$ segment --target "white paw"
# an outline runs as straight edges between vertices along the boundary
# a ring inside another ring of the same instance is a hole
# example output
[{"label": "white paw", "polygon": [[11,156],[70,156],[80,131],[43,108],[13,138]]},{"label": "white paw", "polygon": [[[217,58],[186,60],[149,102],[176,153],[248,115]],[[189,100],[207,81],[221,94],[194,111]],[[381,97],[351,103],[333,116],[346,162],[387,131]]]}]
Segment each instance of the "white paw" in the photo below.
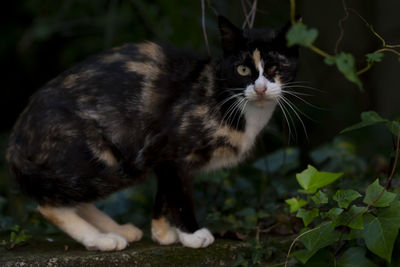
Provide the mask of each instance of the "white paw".
[{"label": "white paw", "polygon": [[84,240],[82,242],[88,250],[89,250],[112,251],[124,249],[128,244],[127,240],[123,237],[118,234],[114,233],[109,233],[105,234],[99,234],[95,237],[90,239]]},{"label": "white paw", "polygon": [[162,245],[167,245],[175,243],[178,241],[178,237],[177,232],[175,227],[171,227],[168,222],[165,218],[160,218],[162,219],[154,220],[152,221],[152,225],[151,229],[152,235],[152,239]]},{"label": "white paw", "polygon": [[214,238],[213,236],[208,229],[204,228],[202,228],[191,234],[183,232],[178,229],[177,230],[179,239],[183,246],[194,248],[206,247],[213,243],[214,242]]},{"label": "white paw", "polygon": [[126,238],[127,241],[130,242],[138,241],[142,238],[143,234],[143,232],[138,228],[131,224],[123,224],[125,225],[120,225],[120,226],[117,232],[119,234]]}]

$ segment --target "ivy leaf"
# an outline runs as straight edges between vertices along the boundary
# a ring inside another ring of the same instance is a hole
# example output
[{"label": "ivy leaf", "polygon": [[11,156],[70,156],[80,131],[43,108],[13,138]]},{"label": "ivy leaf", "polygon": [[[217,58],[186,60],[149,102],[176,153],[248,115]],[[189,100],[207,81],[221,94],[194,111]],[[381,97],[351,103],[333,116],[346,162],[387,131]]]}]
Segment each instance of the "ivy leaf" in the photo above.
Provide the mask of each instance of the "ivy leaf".
[{"label": "ivy leaf", "polygon": [[377,124],[380,124],[389,122],[389,121],[380,117],[379,114],[374,111],[366,111],[368,112],[363,112],[361,115],[361,122],[347,128],[341,131],[340,133],[343,133],[351,131],[365,127]]},{"label": "ivy leaf", "polygon": [[379,116],[379,114],[374,111],[370,111],[366,112],[361,113],[361,122],[347,128],[341,131],[340,133],[342,133],[354,130],[373,125],[378,124],[383,124],[397,137],[400,133],[400,122],[398,121],[390,121]]},{"label": "ivy leaf", "polygon": [[319,191],[310,198],[317,204],[324,204],[328,203],[328,198],[326,194],[320,191]]},{"label": "ivy leaf", "polygon": [[364,248],[358,247],[354,247],[347,249],[343,254],[338,261],[338,267],[357,267],[361,266],[366,267],[377,267],[377,265],[365,257],[366,250]]},{"label": "ivy leaf", "polygon": [[392,122],[387,122],[386,125],[392,133],[396,136],[400,135],[400,122],[396,121],[390,121]]},{"label": "ivy leaf", "polygon": [[381,209],[378,212],[378,216],[380,220],[384,222],[389,224],[389,223],[394,225],[395,227],[400,228],[400,201],[394,201],[396,202],[392,202],[392,203],[389,207]]},{"label": "ivy leaf", "polygon": [[310,165],[308,165],[308,168],[302,172],[298,174],[296,174],[296,178],[297,180],[300,185],[304,190],[299,190],[299,192],[308,193],[306,194],[311,194],[315,193],[318,189],[332,183],[342,176],[344,174],[342,173],[319,172],[317,169]]},{"label": "ivy leaf", "polygon": [[342,52],[342,53],[339,54],[335,56],[335,60],[338,70],[350,81],[358,85],[358,86],[362,91],[363,89],[362,84],[356,72],[355,63],[355,62],[354,58],[352,54]]},{"label": "ivy leaf", "polygon": [[379,183],[379,179],[376,179],[375,182],[368,186],[367,188],[365,197],[363,201],[364,203],[369,204],[373,202],[379,195],[382,191],[383,190],[385,191],[384,192],[380,198],[373,204],[373,206],[378,207],[386,207],[390,205],[390,203],[394,201],[396,197],[396,194],[386,191]]},{"label": "ivy leaf", "polygon": [[327,65],[331,66],[335,65],[335,60],[331,58],[325,58],[324,61]]},{"label": "ivy leaf", "polygon": [[306,210],[302,208],[300,208],[295,217],[302,218],[304,225],[307,227],[314,219],[315,218],[319,216],[319,210],[316,208],[315,208],[311,210]]},{"label": "ivy leaf", "polygon": [[367,59],[367,62],[371,64],[371,63],[376,62],[381,62],[384,56],[384,54],[380,52],[376,52],[374,53],[370,53],[366,55]]},{"label": "ivy leaf", "polygon": [[[363,210],[363,207],[358,207],[354,205],[349,209],[349,210],[343,213],[342,213],[335,218],[333,220],[333,224],[335,227],[343,225],[347,225],[349,227],[353,229],[363,229],[363,214],[359,214],[357,217],[353,217],[357,214],[362,210]],[[351,218],[354,218],[349,222],[351,223],[348,223]]]},{"label": "ivy leaf", "polygon": [[397,213],[396,218],[398,214],[398,210],[396,211],[392,211],[384,217],[376,217],[370,214],[365,214],[365,219],[364,230],[362,231],[362,235],[369,250],[378,256],[386,260],[390,263],[394,244],[398,233],[398,225],[391,222],[390,217],[391,213]]},{"label": "ivy leaf", "polygon": [[332,208],[327,212],[321,212],[320,214],[322,219],[329,218],[332,220],[335,220],[337,217],[338,216],[344,211],[342,208]]},{"label": "ivy leaf", "polygon": [[288,32],[286,36],[288,46],[299,45],[303,46],[308,47],[315,41],[318,35],[318,30],[313,28],[309,29],[308,30],[307,26],[302,23],[297,23],[291,27]]},{"label": "ivy leaf", "polygon": [[340,208],[347,208],[351,202],[358,198],[362,196],[361,194],[354,190],[350,190],[352,189],[348,190],[338,190],[333,197],[333,201],[334,200],[339,203],[338,204]]},{"label": "ivy leaf", "polygon": [[296,211],[307,204],[308,204],[308,201],[302,199],[296,198],[289,198],[291,199],[286,199],[285,201],[290,207],[290,211],[291,213]]},{"label": "ivy leaf", "polygon": [[[306,248],[307,249],[297,251],[291,255],[297,259],[304,264],[317,252],[321,249],[332,244],[333,243],[339,240],[339,236],[334,230],[334,228],[331,222],[327,222],[316,227],[309,232],[303,235],[300,239]],[[305,228],[302,230],[302,234],[311,229]]]}]

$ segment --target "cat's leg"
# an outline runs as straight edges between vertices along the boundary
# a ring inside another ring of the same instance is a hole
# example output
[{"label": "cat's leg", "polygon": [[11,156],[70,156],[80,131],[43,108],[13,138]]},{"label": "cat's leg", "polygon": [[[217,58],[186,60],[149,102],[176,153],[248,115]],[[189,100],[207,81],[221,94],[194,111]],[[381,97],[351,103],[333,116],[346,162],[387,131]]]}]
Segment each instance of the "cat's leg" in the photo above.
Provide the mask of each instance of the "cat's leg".
[{"label": "cat's leg", "polygon": [[126,239],[118,234],[114,233],[102,233],[96,228],[78,215],[76,208],[68,207],[54,207],[45,205],[47,206],[38,206],[38,210],[43,216],[78,242],[82,243],[88,250],[97,250],[106,251],[121,250],[125,248],[128,244]]},{"label": "cat's leg", "polygon": [[[155,170],[158,180],[158,184],[152,224],[152,233],[153,239],[157,241],[161,244],[170,244],[178,241],[185,246],[195,248],[206,247],[214,242],[214,238],[208,229],[204,228],[199,229],[194,210],[193,199],[193,191],[192,178],[187,171],[181,169],[172,164],[165,164],[156,166]],[[169,222],[167,218],[171,218]]]},{"label": "cat's leg", "polygon": [[109,216],[98,209],[96,207],[94,204],[88,204],[80,204],[77,208],[78,214],[84,219],[96,227],[101,231],[106,233],[113,232],[118,234],[126,238],[128,242],[138,241],[142,238],[143,234],[141,230],[133,225],[129,224],[120,225],[117,223]]}]

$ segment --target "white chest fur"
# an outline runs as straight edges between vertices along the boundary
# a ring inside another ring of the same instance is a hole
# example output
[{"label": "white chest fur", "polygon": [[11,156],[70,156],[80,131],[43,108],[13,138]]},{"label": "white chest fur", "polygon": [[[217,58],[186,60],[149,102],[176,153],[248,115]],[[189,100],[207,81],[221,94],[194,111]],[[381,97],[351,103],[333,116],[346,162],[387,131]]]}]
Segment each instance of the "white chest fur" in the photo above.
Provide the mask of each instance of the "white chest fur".
[{"label": "white chest fur", "polygon": [[250,102],[247,108],[246,106],[245,114],[246,124],[245,131],[242,142],[241,151],[240,149],[241,154],[246,154],[252,147],[255,141],[257,136],[260,132],[266,125],[270,119],[272,115],[276,105],[275,103],[270,103],[264,107],[260,107],[253,105]]},{"label": "white chest fur", "polygon": [[246,156],[253,146],[256,140],[257,136],[269,121],[272,115],[275,108],[275,103],[268,103],[268,105],[261,107],[256,106],[250,103],[248,103],[244,113],[246,124],[244,133],[237,134],[231,134],[234,136],[232,144],[238,147],[239,150],[238,153],[234,153],[228,148],[224,148],[218,149],[213,153],[212,157],[207,165],[202,168],[202,171],[208,171],[230,166],[234,165],[241,161]]}]

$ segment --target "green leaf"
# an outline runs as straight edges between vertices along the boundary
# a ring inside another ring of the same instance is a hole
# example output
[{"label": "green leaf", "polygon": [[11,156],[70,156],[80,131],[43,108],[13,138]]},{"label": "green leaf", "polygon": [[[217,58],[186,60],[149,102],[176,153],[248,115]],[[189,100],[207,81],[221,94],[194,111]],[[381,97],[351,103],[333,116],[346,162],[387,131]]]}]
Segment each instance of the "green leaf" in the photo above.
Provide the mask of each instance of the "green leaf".
[{"label": "green leaf", "polygon": [[379,183],[379,179],[376,179],[375,182],[368,186],[367,188],[365,197],[363,201],[364,203],[369,204],[373,202],[380,194],[384,189],[384,192],[382,196],[373,204],[373,206],[378,207],[386,207],[390,205],[390,203],[394,201],[396,197],[396,194],[386,191]]},{"label": "green leaf", "polygon": [[340,133],[343,133],[354,130],[369,126],[377,124],[381,124],[389,122],[389,121],[380,117],[379,114],[374,111],[366,111],[368,112],[363,112],[361,115],[361,122],[347,128],[341,131]]},{"label": "green leaf", "polygon": [[390,224],[391,224],[395,227],[400,228],[400,201],[397,200],[397,201],[392,202],[390,206],[386,208],[379,209],[378,211],[378,215],[379,219],[385,223]]},{"label": "green leaf", "polygon": [[318,192],[314,194],[315,195],[310,198],[317,204],[324,204],[328,203],[328,198],[326,194],[320,191],[318,191]]},{"label": "green leaf", "polygon": [[296,217],[301,218],[302,218],[303,222],[306,227],[313,221],[313,219],[319,216],[319,210],[316,208],[315,208],[311,210],[306,210],[302,208],[297,212]]},{"label": "green leaf", "polygon": [[331,66],[335,64],[335,60],[331,58],[325,58],[324,61],[326,64]]},{"label": "green leaf", "polygon": [[362,232],[363,239],[364,239],[368,249],[378,256],[390,262],[394,244],[398,233],[398,226],[390,222],[390,216],[384,218],[376,217],[370,214],[366,214],[364,220],[365,220],[364,229]]},{"label": "green leaf", "polygon": [[[330,222],[319,225],[313,229],[304,228],[301,233],[304,234],[300,239],[306,248],[305,250],[301,250],[291,254],[304,264],[317,252],[321,249],[332,244],[333,243],[339,240],[339,236],[334,230],[334,228],[331,222]],[[304,233],[309,230],[311,232]]]},{"label": "green leaf", "polygon": [[[335,218],[333,220],[333,224],[335,227],[343,225],[345,225],[353,229],[363,229],[363,214],[360,214],[355,217],[354,216],[360,212],[364,208],[362,207],[358,207],[354,205],[349,209],[349,210],[343,213],[342,213]],[[353,218],[350,222],[348,221],[352,218]]]},{"label": "green leaf", "polygon": [[338,204],[340,208],[347,208],[351,202],[358,198],[362,196],[361,194],[354,190],[350,190],[352,189],[348,190],[338,190],[333,197],[333,201],[334,200],[339,203]]},{"label": "green leaf", "polygon": [[392,133],[393,134],[396,136],[400,135],[400,122],[396,121],[390,121],[392,122],[387,122],[386,125]]},{"label": "green leaf", "polygon": [[307,26],[302,23],[297,23],[291,27],[288,32],[286,36],[288,46],[299,45],[303,46],[308,47],[315,41],[318,35],[318,30],[313,28],[309,29],[308,30]]},{"label": "green leaf", "polygon": [[292,198],[290,199],[286,199],[285,201],[290,207],[290,211],[291,213],[296,211],[307,204],[308,204],[308,201],[302,199],[296,198]]},{"label": "green leaf", "polygon": [[321,212],[320,214],[322,219],[329,218],[332,220],[335,220],[339,214],[340,215],[344,210],[341,208],[332,208],[327,212]]},{"label": "green leaf", "polygon": [[335,60],[338,70],[350,81],[358,85],[358,86],[362,91],[362,85],[361,81],[356,73],[355,62],[354,58],[352,54],[342,52],[342,53],[339,54],[335,56]]},{"label": "green leaf", "polygon": [[347,249],[339,259],[338,262],[338,267],[361,267],[359,266],[366,267],[373,267],[378,266],[365,257],[366,250],[364,248],[358,247],[353,247],[348,249]]},{"label": "green leaf", "polygon": [[374,53],[370,53],[366,55],[367,59],[367,62],[371,64],[371,63],[376,62],[381,62],[384,56],[384,54],[380,52],[376,52]]},{"label": "green leaf", "polygon": [[311,194],[315,193],[318,189],[323,187],[334,182],[335,181],[343,175],[343,173],[320,172],[315,168],[308,164],[308,168],[302,172],[298,174],[296,174],[296,178],[297,180],[300,185],[304,190],[299,190],[299,192],[308,193],[306,194]]}]

